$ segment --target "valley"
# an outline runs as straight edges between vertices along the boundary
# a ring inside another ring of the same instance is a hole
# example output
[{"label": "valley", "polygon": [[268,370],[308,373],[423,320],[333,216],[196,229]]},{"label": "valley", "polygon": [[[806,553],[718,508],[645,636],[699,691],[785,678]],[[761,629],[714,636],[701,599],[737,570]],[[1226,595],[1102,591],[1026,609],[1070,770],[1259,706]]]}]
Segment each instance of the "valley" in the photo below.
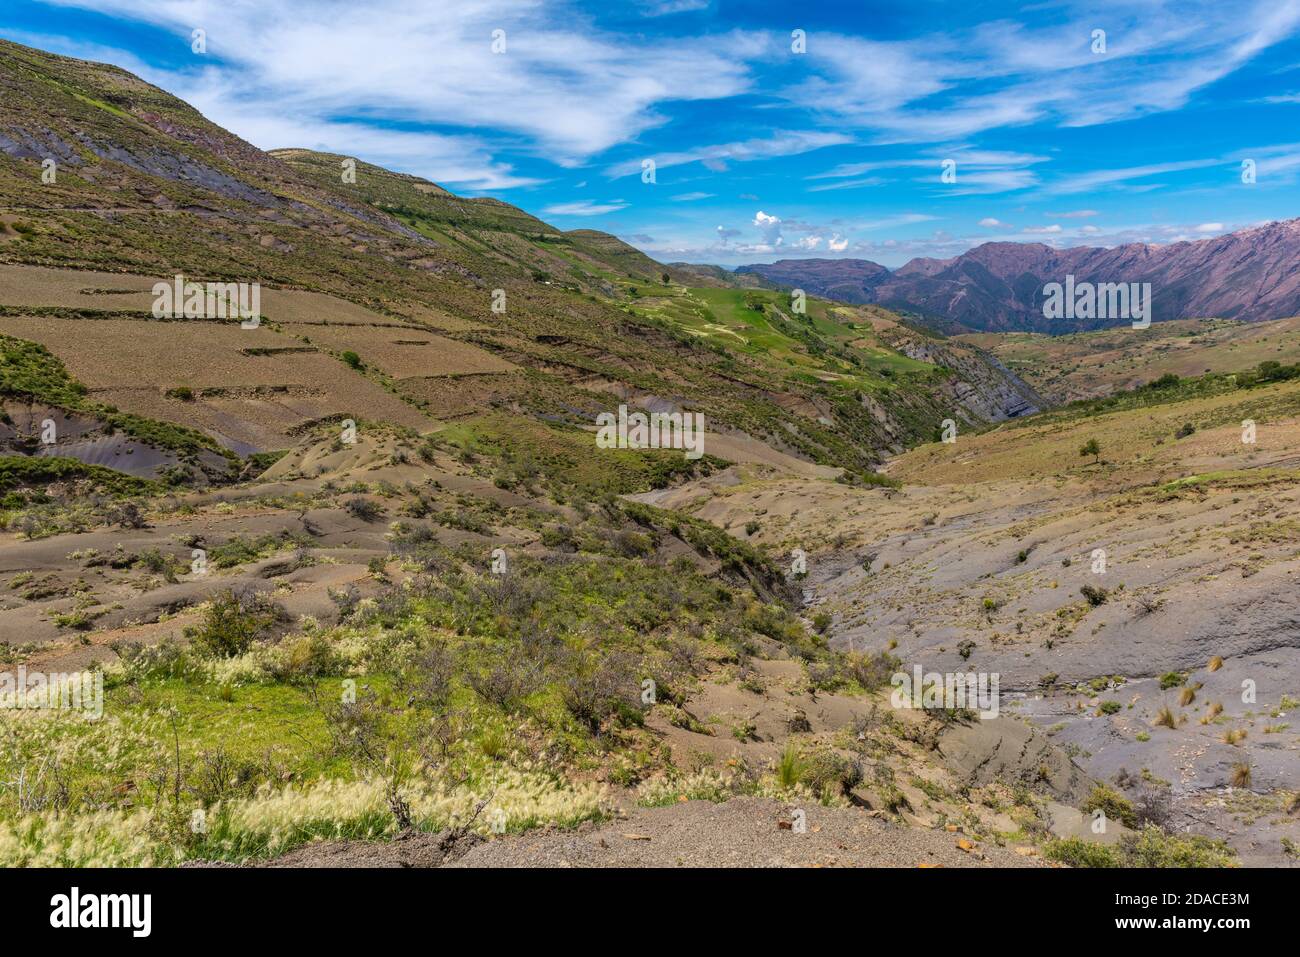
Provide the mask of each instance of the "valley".
[{"label": "valley", "polygon": [[[328,152],[257,149],[127,71],[0,42],[0,675],[102,676],[102,716],[6,706],[0,714],[0,866],[1297,866],[1300,837],[1300,603],[1300,346],[1295,318],[1186,320],[1049,337],[953,313],[952,328],[866,296],[791,295],[788,277],[659,263],[608,233],[559,229],[518,208]],[[705,415],[704,455],[598,447],[596,416],[618,408]],[[175,279],[258,283],[262,311],[253,327],[217,317],[159,318],[150,290]],[[892,702],[893,677],[913,670],[1000,676],[999,715],[985,721],[965,707],[907,709]],[[913,270],[956,283],[943,264]],[[42,159],[53,156],[59,176],[43,184]]]}]

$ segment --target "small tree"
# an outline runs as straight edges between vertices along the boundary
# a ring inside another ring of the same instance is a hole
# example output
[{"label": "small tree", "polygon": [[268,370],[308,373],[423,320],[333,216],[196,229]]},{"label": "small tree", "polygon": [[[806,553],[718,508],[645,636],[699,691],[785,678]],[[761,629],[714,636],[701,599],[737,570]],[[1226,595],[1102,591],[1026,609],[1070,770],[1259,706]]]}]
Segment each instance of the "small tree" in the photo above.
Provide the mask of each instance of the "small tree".
[{"label": "small tree", "polygon": [[1094,457],[1094,465],[1099,461],[1100,447],[1098,442],[1095,438],[1091,438],[1080,448],[1079,453],[1082,458],[1090,455]]}]

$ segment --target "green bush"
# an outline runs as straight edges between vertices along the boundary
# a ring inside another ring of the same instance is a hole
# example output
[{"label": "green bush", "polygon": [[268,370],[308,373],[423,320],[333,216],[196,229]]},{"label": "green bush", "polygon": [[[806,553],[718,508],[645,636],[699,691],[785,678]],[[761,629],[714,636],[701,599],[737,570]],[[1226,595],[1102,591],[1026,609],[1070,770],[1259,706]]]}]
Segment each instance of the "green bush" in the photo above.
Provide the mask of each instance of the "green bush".
[{"label": "green bush", "polygon": [[255,641],[269,636],[274,626],[282,620],[283,612],[264,595],[227,589],[216,596],[210,601],[200,623],[187,630],[188,635],[198,649],[211,656],[225,658],[235,657],[248,651]]},{"label": "green bush", "polygon": [[1103,811],[1107,819],[1117,821],[1127,827],[1134,828],[1138,825],[1137,815],[1132,803],[1120,793],[1104,784],[1098,784],[1080,808],[1087,815],[1099,810]]}]

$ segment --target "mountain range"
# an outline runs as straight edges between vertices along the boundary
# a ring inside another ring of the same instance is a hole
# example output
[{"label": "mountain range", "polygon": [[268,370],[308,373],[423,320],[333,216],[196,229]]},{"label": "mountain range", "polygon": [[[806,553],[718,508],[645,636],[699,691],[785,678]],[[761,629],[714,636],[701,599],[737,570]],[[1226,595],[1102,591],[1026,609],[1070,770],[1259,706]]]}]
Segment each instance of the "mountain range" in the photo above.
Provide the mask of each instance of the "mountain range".
[{"label": "mountain range", "polygon": [[737,267],[734,274],[744,282],[755,276],[768,282],[851,303],[873,303],[930,319],[949,331],[1027,331],[1047,333],[1079,332],[1122,324],[1125,318],[1048,319],[1043,315],[1044,286],[1074,277],[1075,283],[1151,283],[1153,321],[1213,317],[1254,321],[1289,317],[1300,312],[1300,218],[1269,223],[1207,239],[1162,245],[1133,243],[1112,247],[1075,247],[1060,249],[1040,243],[988,242],[950,259],[917,258],[892,271],[871,261],[852,259],[785,260]]}]

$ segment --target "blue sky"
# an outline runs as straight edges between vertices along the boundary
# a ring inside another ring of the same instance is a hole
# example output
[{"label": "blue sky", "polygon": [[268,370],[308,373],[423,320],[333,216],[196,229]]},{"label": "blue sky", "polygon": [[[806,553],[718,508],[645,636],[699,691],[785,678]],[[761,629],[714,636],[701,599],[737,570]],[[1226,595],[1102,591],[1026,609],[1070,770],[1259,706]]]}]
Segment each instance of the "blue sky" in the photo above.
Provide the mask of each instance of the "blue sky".
[{"label": "blue sky", "polygon": [[[862,2],[768,3],[737,0],[426,0],[8,0],[0,10],[0,36],[60,53],[113,62],[192,102],[210,118],[263,148],[294,146],[330,150],[429,178],[463,194],[497,196],[565,228],[596,228],[614,233],[659,259],[736,264],[806,256],[867,258],[894,267],[916,256],[950,257],[989,239],[1066,245],[1186,241],[1300,213],[1300,0],[1209,2]],[[190,49],[194,29],[206,31],[206,53]],[[1256,183],[1242,183],[1242,161],[1255,161]],[[655,162],[655,183],[642,182],[644,161]],[[943,182],[944,161],[955,162],[955,181]],[[492,50],[497,30],[504,31],[504,51]]]}]

